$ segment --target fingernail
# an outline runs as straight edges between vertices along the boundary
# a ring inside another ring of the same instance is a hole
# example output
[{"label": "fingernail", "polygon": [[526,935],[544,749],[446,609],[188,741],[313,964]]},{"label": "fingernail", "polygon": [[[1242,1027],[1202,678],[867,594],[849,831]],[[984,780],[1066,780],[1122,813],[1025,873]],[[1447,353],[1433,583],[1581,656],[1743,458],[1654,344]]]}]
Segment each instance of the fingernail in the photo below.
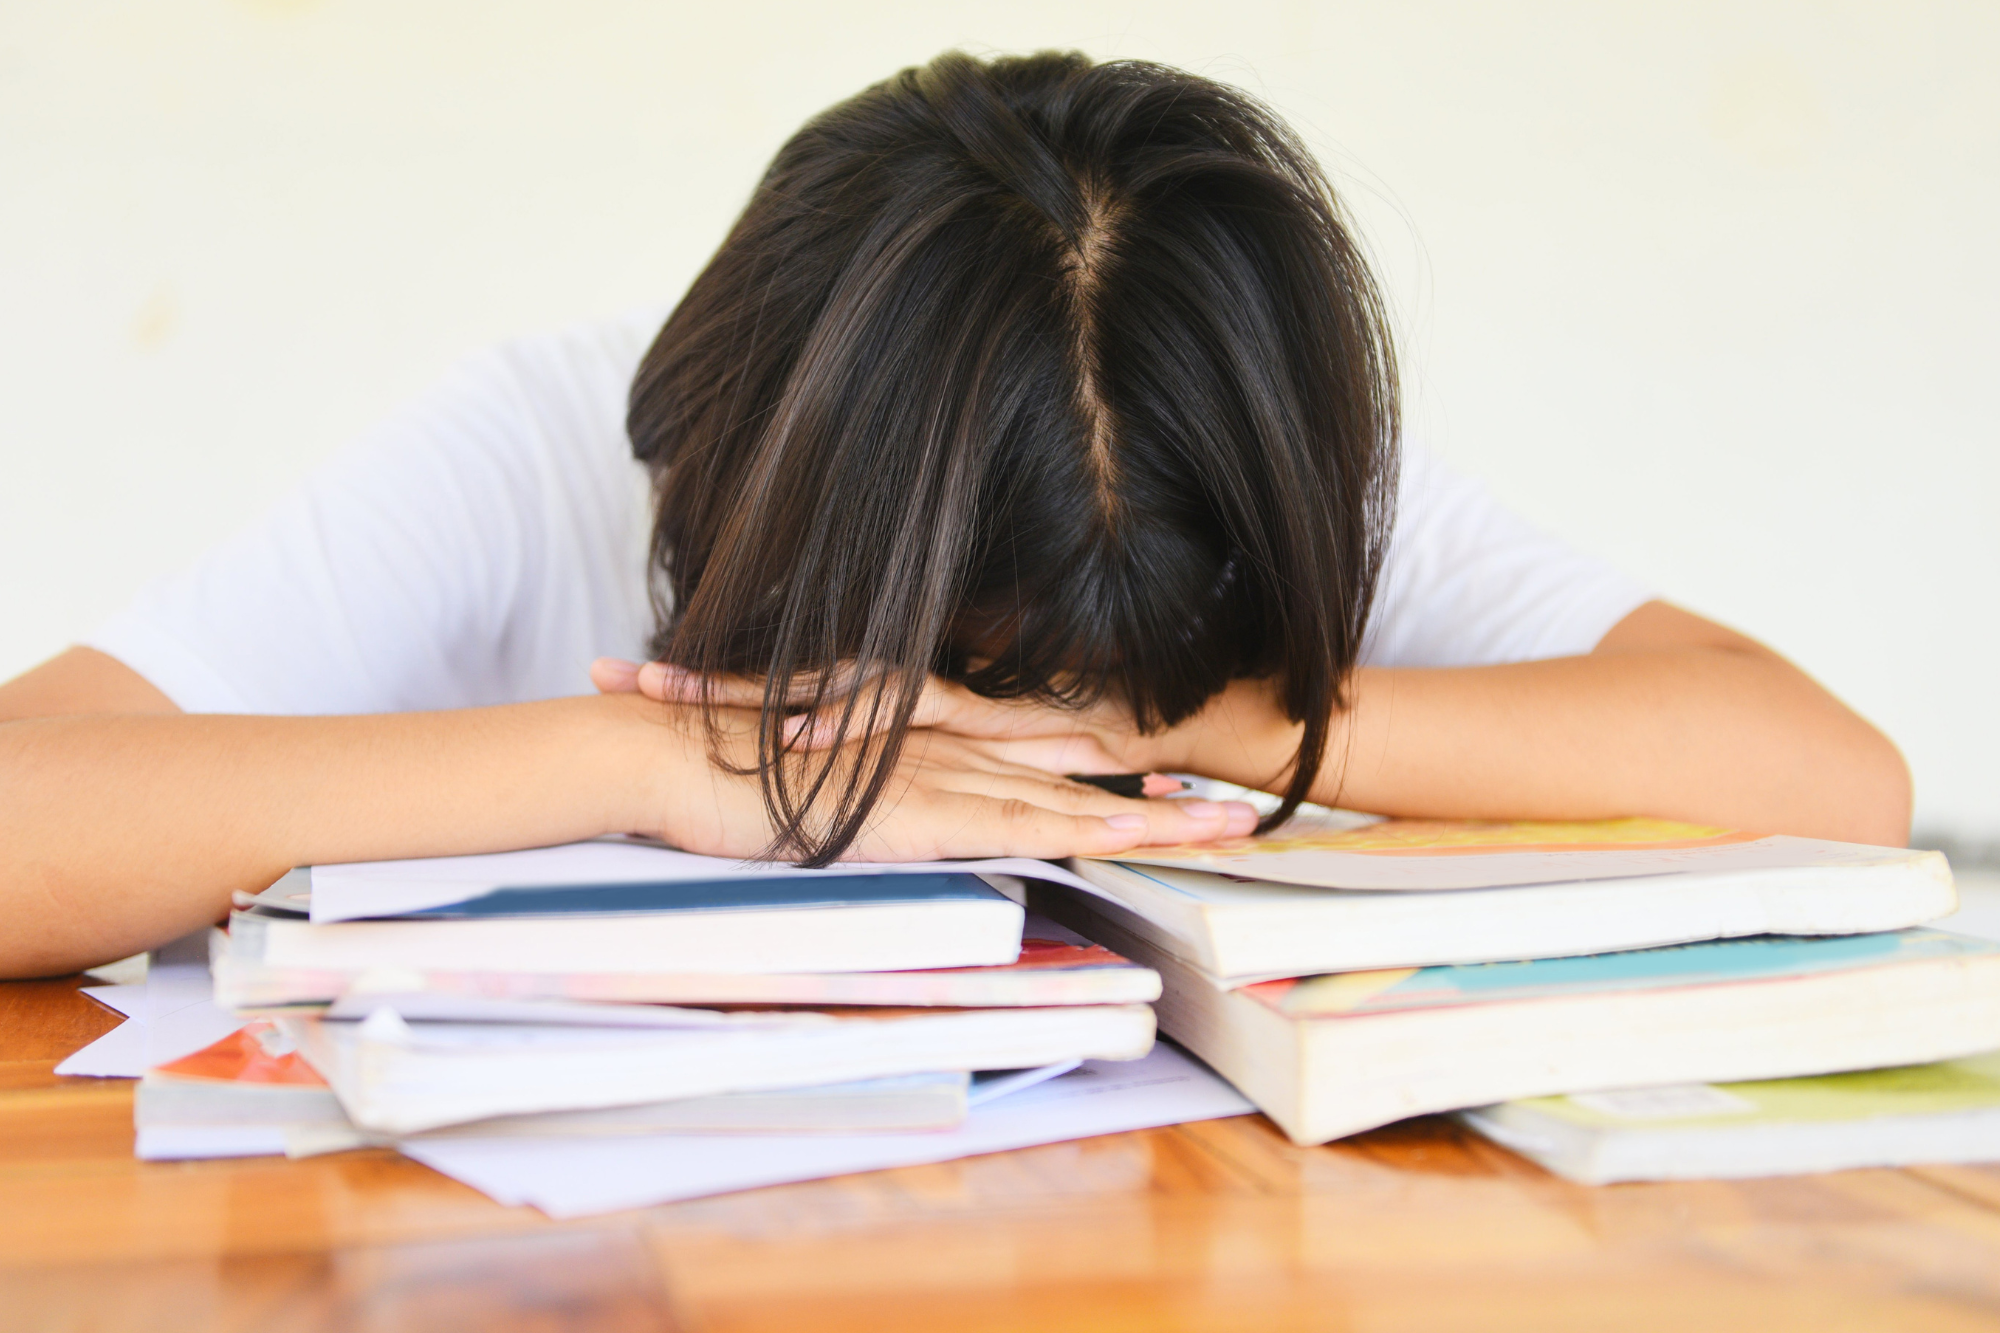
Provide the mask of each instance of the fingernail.
[{"label": "fingernail", "polygon": [[1248,834],[1254,830],[1261,817],[1254,806],[1243,802],[1227,802],[1224,807],[1228,818],[1227,832],[1229,836],[1242,836]]},{"label": "fingernail", "polygon": [[635,677],[640,668],[637,663],[617,657],[601,657],[592,663],[592,673],[617,679],[629,680]]},{"label": "fingernail", "polygon": [[1127,813],[1113,815],[1105,817],[1105,823],[1110,827],[1121,832],[1127,832],[1146,829],[1147,821],[1143,815]]},{"label": "fingernail", "polygon": [[1226,814],[1225,808],[1220,804],[1210,801],[1198,799],[1187,799],[1177,803],[1190,817],[1197,820],[1206,821],[1224,818]]}]

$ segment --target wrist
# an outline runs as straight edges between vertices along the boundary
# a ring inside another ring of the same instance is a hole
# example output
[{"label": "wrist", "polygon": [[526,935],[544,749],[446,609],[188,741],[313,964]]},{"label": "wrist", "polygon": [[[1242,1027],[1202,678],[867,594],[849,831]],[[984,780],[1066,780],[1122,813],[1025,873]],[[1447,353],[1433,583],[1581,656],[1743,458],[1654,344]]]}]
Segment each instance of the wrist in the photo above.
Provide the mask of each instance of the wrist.
[{"label": "wrist", "polygon": [[1304,728],[1286,717],[1272,683],[1261,680],[1238,680],[1213,699],[1197,716],[1175,730],[1179,744],[1171,749],[1170,757],[1178,761],[1175,770],[1217,778],[1260,790],[1281,790],[1288,780]]},{"label": "wrist", "polygon": [[602,741],[597,771],[606,796],[604,815],[605,833],[635,833],[674,842],[673,815],[677,805],[704,787],[708,768],[705,743],[698,717],[683,705],[663,704],[636,694],[601,695],[590,701],[600,721]]}]

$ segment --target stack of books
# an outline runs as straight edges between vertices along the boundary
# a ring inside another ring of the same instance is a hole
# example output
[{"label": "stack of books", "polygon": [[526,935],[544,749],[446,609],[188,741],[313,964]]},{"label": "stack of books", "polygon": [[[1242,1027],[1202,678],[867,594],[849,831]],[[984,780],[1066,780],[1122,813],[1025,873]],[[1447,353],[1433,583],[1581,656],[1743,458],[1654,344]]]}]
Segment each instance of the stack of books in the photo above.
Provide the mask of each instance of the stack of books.
[{"label": "stack of books", "polygon": [[294,1155],[440,1136],[549,1138],[690,1133],[843,1134],[950,1130],[981,1097],[980,1071],[1062,1071],[1086,1060],[1137,1060],[1153,1047],[1158,975],[1022,909],[1018,880],[943,867],[878,873],[811,873],[717,865],[634,840],[526,853],[300,870],[239,904],[211,952],[215,1000],[248,1024],[211,1047],[148,1072],[135,1102],[140,1155],[161,1157],[285,1151]]},{"label": "stack of books", "polygon": [[[208,1048],[150,1070],[135,1101],[141,1157],[317,1152],[385,1143],[504,1197],[564,1214],[1261,1108],[1297,1143],[1320,1144],[1413,1115],[1441,1112],[1573,1179],[1597,1182],[2000,1158],[2000,943],[1924,928],[1957,906],[1941,854],[1715,830],[1640,818],[1576,824],[1379,820],[1310,808],[1277,835],[1066,863],[1002,861],[810,871],[712,861],[629,839],[487,856],[313,868],[242,899],[211,951],[215,1001],[247,1024]],[[1242,1097],[1154,1036],[1158,1028],[1235,1085]],[[702,1135],[765,1136],[754,1148],[700,1147]]]},{"label": "stack of books", "polygon": [[1459,1111],[1470,1126],[1579,1180],[1782,1172],[1879,1163],[2000,1158],[2000,1067],[1961,1058],[2000,1049],[2000,944],[1921,927],[1956,907],[1949,867],[1938,853],[1739,833],[1642,819],[1563,824],[1369,820],[1316,809],[1273,836],[1076,863],[1087,888],[1039,884],[1029,904],[1161,974],[1160,1028],[1220,1071],[1299,1144],[1318,1144],[1420,1113]]}]

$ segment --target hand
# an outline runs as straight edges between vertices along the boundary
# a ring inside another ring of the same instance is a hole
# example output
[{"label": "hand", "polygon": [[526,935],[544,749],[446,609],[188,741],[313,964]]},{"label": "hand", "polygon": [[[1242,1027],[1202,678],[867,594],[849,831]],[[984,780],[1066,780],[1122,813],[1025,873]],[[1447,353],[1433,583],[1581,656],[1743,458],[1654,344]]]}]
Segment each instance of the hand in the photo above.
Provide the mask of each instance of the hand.
[{"label": "hand", "polygon": [[[1028,702],[988,700],[959,685],[934,676],[928,678],[913,713],[912,727],[935,730],[990,743],[990,752],[1009,761],[1051,773],[1101,774],[1151,770],[1156,765],[1140,760],[1161,747],[1146,745],[1122,710],[1106,703],[1071,711]],[[702,680],[696,674],[660,661],[643,664],[603,657],[592,665],[592,680],[603,693],[635,692],[665,703],[696,703],[702,699]],[[764,702],[762,682],[742,677],[717,676],[709,684],[709,698],[721,706],[757,709]],[[838,735],[832,725],[816,725],[814,715],[800,714],[787,722],[787,737],[801,749],[812,750],[834,743]]]},{"label": "hand", "polygon": [[[1127,851],[1143,845],[1203,841],[1246,834],[1256,822],[1254,807],[1236,802],[1124,799],[996,754],[995,745],[926,728],[912,731],[898,759],[887,795],[843,860],[896,861],[1019,855],[1048,858]],[[755,760],[756,712],[727,707],[716,710],[724,752],[722,765],[710,763],[700,719],[690,707],[671,707],[663,716],[649,705],[641,716],[673,728],[675,762],[650,767],[661,779],[649,798],[658,825],[643,829],[691,852],[745,858],[765,854],[774,835],[755,773],[731,773]],[[858,740],[843,745],[840,763],[859,761],[863,744]],[[659,755],[657,731],[647,738],[650,755]]]},{"label": "hand", "polygon": [[[993,756],[1048,773],[1192,772],[1266,790],[1284,790],[1285,772],[1297,748],[1300,729],[1286,718],[1263,681],[1236,681],[1197,715],[1158,734],[1140,735],[1126,710],[1108,701],[1080,709],[1063,709],[1030,702],[986,699],[958,684],[930,676],[913,712],[913,725],[984,742]],[[696,702],[702,697],[703,680],[696,674],[660,661],[643,664],[603,657],[592,664],[592,681],[604,693],[639,693],[662,702]],[[717,676],[708,684],[713,701],[724,706],[760,708],[764,686],[754,679]],[[800,714],[787,724],[802,748],[813,749],[832,741],[832,729],[816,727],[812,715]]]}]

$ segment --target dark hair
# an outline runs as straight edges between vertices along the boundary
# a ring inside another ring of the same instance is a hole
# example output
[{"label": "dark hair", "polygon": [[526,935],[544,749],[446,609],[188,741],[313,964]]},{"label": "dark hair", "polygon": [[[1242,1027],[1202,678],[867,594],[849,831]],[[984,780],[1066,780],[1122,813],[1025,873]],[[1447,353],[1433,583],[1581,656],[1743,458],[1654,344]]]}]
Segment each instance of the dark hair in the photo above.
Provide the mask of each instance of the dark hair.
[{"label": "dark hair", "polygon": [[[951,52],[872,87],[814,118],[782,147],[732,230],[650,347],[631,392],[629,434],[657,483],[655,654],[686,667],[765,679],[758,768],[780,851],[819,865],[849,846],[889,783],[925,673],[938,672],[982,694],[1076,706],[1111,696],[1147,731],[1184,721],[1235,677],[1271,678],[1303,737],[1278,821],[1290,815],[1318,772],[1365,626],[1393,507],[1397,430],[1394,364],[1379,297],[1330,189],[1308,151],[1274,115],[1244,93],[1168,67],[1055,53],[982,61]],[[787,753],[782,721],[802,703],[836,710],[847,735],[879,727],[854,768]]]}]

